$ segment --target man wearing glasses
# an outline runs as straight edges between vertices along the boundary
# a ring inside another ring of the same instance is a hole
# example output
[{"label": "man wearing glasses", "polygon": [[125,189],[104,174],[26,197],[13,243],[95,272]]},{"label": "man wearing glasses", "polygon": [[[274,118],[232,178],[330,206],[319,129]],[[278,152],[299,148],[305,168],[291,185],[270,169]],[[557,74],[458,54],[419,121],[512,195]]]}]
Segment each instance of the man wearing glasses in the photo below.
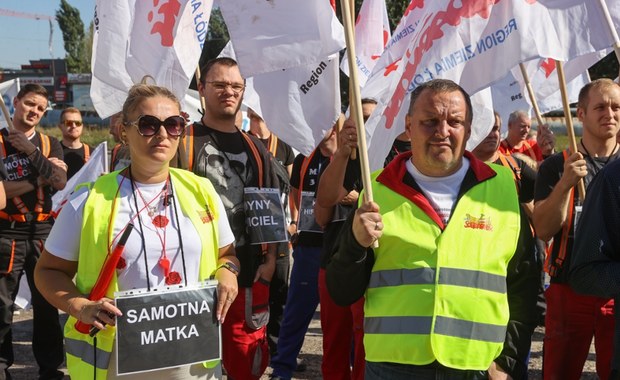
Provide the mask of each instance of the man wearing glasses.
[{"label": "man wearing glasses", "polygon": [[205,98],[205,112],[201,122],[188,126],[184,142],[187,154],[188,168],[197,174],[206,177],[212,182],[224,205],[230,225],[235,237],[235,249],[242,268],[238,277],[239,292],[232,304],[222,327],[222,341],[223,363],[229,379],[259,379],[267,365],[269,354],[265,327],[268,321],[269,285],[275,269],[276,253],[276,244],[250,244],[249,227],[246,221],[244,207],[244,187],[279,188],[279,182],[272,168],[271,156],[259,139],[241,132],[235,122],[242,101],[245,82],[234,59],[223,57],[210,60],[201,70],[202,81],[198,84],[199,93]]},{"label": "man wearing glasses", "polygon": [[87,144],[81,142],[81,137],[83,129],[83,123],[81,113],[77,108],[71,107],[64,109],[61,113],[59,127],[62,133],[62,139],[61,143],[63,151],[64,161],[68,165],[67,175],[67,179],[71,178],[76,173],[77,173],[88,160],[92,151],[92,147]]}]

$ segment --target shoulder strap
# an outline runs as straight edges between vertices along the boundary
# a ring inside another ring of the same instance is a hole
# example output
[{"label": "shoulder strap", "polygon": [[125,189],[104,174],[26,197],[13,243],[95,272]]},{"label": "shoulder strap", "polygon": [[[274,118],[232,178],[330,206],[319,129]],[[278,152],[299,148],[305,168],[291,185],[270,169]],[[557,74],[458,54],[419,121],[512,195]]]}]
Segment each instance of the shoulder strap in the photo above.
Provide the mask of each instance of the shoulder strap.
[{"label": "shoulder strap", "polygon": [[269,141],[269,150],[271,154],[275,157],[276,157],[276,153],[278,144],[278,137],[272,133],[270,136]]},{"label": "shoulder strap", "polygon": [[84,163],[85,163],[89,160],[90,156],[90,149],[89,145],[84,143],[83,145],[84,149]]},{"label": "shoulder strap", "polygon": [[[557,275],[559,269],[563,266],[567,253],[568,237],[573,224],[574,212],[574,187],[570,189],[567,217],[566,223],[562,226],[561,233],[561,237],[559,241],[554,241],[547,249],[547,258],[545,262],[545,269],[551,277]],[[570,152],[568,149],[562,151],[564,163],[568,159]],[[557,255],[553,255],[553,249],[556,244],[560,246],[557,251]]]},{"label": "shoulder strap", "polygon": [[528,142],[527,140],[523,142],[527,150],[527,154],[534,160],[537,161],[537,158],[533,148],[532,147]]},{"label": "shoulder strap", "polygon": [[511,169],[515,178],[516,182],[521,180],[521,168],[513,157],[509,155],[500,155],[500,159],[502,163],[502,165],[506,167]]},{"label": "shoulder strap", "polygon": [[184,144],[187,157],[188,171],[192,171],[193,167],[194,155],[194,123],[191,124],[186,127],[186,132],[182,140],[182,144]]},{"label": "shoulder strap", "polygon": [[0,133],[0,158],[5,158],[6,156],[6,150],[4,141],[4,137],[2,133]]},{"label": "shoulder strap", "polygon": [[241,132],[240,135],[244,138],[250,149],[257,163],[258,169],[258,178],[259,188],[263,187],[263,161],[257,148],[252,139],[245,133]]},{"label": "shoulder strap", "polygon": [[50,137],[44,134],[40,133],[39,134],[41,142],[41,152],[45,157],[49,157],[50,151]]}]

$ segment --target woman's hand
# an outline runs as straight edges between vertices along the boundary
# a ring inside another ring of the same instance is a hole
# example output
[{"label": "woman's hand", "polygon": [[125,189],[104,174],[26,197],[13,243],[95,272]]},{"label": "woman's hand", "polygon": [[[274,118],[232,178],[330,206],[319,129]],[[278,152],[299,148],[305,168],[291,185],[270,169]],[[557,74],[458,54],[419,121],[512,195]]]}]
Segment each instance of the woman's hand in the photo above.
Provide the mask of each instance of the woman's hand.
[{"label": "woman's hand", "polygon": [[234,301],[238,293],[238,287],[237,276],[229,270],[223,267],[216,271],[215,276],[218,282],[217,292],[218,298],[216,313],[217,318],[220,323],[224,323],[225,318],[230,307]]},{"label": "woman's hand", "polygon": [[114,305],[114,301],[108,298],[103,298],[98,301],[91,301],[86,298],[78,297],[70,300],[69,305],[68,312],[82,322],[86,324],[94,326],[100,330],[104,330],[106,325],[114,326],[116,321],[117,316],[122,316],[122,312]]}]

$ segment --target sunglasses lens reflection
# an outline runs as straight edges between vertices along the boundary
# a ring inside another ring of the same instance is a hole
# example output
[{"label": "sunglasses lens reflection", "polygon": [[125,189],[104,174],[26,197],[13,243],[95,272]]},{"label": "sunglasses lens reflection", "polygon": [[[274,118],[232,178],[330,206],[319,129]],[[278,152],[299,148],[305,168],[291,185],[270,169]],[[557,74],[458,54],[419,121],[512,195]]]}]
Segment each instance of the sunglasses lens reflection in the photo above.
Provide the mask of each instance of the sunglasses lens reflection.
[{"label": "sunglasses lens reflection", "polygon": [[162,121],[156,117],[149,115],[142,115],[138,121],[138,127],[139,131],[143,136],[148,137],[155,135],[159,131],[159,127],[163,125],[168,135],[176,137],[181,135],[185,127],[185,120],[180,116],[173,116]]}]

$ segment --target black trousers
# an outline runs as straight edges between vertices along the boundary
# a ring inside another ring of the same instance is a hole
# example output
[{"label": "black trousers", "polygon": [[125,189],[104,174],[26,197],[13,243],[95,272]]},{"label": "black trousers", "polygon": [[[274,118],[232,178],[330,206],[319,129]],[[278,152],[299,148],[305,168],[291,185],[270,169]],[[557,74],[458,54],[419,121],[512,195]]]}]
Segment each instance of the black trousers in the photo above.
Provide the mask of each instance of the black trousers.
[{"label": "black trousers", "polygon": [[[34,283],[34,268],[43,248],[44,240],[12,240],[0,237],[0,255],[3,263],[7,263],[7,255],[12,255],[12,268],[10,272],[0,275],[0,380],[11,379],[7,369],[13,364],[14,359],[11,328],[14,309],[14,301],[18,292],[21,277],[25,272],[32,296],[33,318],[33,332],[32,349],[39,368],[39,379],[63,379],[64,373],[58,370],[64,360],[63,334],[59,319],[58,310],[47,302],[38,291]],[[2,270],[7,270],[5,266]]]},{"label": "black trousers", "polygon": [[283,314],[284,307],[286,302],[289,287],[288,283],[290,272],[290,251],[288,247],[288,243],[278,245],[278,256],[276,260],[276,268],[270,286],[270,295],[269,300],[270,312],[270,316],[267,328],[267,334],[271,357],[275,356],[277,349],[277,345]]}]

